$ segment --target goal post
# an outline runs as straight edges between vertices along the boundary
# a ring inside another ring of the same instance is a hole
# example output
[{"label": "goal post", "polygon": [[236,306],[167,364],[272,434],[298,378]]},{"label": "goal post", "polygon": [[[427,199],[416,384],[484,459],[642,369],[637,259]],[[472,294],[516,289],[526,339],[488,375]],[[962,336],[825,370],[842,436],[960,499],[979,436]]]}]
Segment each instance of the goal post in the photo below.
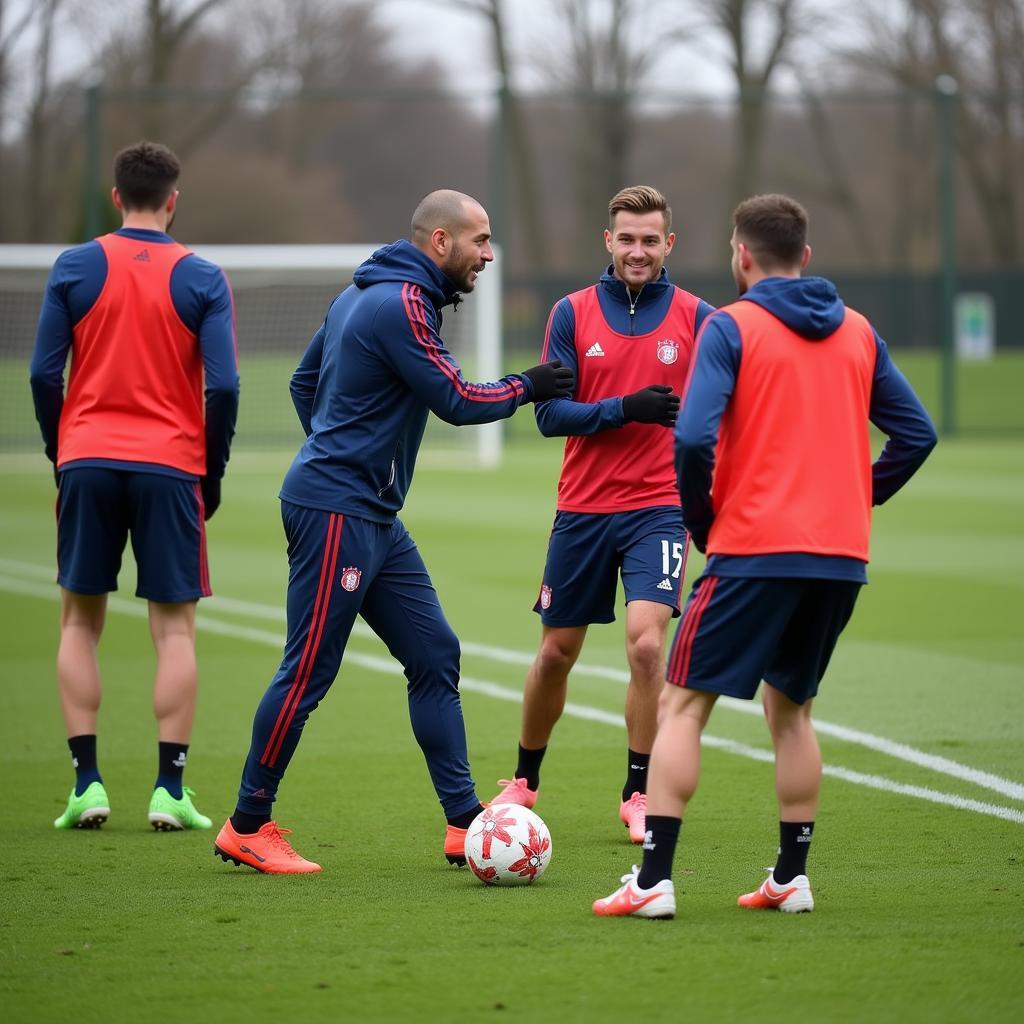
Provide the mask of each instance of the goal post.
[{"label": "goal post", "polygon": [[[355,270],[379,245],[219,245],[213,244],[190,247],[225,270],[234,292],[242,394],[236,443],[240,449],[298,447],[303,437],[288,394],[289,377],[335,295],[349,284]],[[28,449],[40,443],[28,386],[28,366],[47,275],[55,259],[67,246],[39,245],[0,245],[0,450]],[[444,309],[442,337],[469,380],[494,381],[502,375],[501,258],[496,248],[495,259],[478,278],[476,287],[456,310]],[[503,425],[499,422],[458,429],[431,416],[424,442],[424,453],[438,452],[444,459],[485,468],[497,467],[502,459]]]}]

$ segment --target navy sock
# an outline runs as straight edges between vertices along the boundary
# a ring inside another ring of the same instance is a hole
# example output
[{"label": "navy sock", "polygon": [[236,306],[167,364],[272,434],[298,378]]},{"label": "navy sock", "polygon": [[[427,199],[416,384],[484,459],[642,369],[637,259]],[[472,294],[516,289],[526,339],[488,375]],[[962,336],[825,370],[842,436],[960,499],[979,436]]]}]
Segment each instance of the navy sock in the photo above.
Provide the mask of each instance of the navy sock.
[{"label": "navy sock", "polygon": [[76,774],[75,794],[80,797],[92,782],[103,782],[98,770],[96,749],[97,739],[95,734],[83,734],[68,738],[68,744]]},{"label": "navy sock", "polygon": [[189,745],[184,743],[160,742],[159,743],[158,764],[158,774],[154,787],[164,787],[174,799],[180,799],[182,795],[182,775],[185,765]]},{"label": "navy sock", "polygon": [[773,870],[773,878],[777,884],[786,884],[797,876],[806,874],[806,862],[815,822],[788,822],[780,821],[780,841],[777,862]]},{"label": "navy sock", "polygon": [[236,809],[230,818],[231,824],[236,833],[248,835],[255,834],[265,824],[271,820],[270,814],[252,814]]},{"label": "navy sock", "polygon": [[645,795],[648,768],[650,759],[650,753],[638,753],[629,748],[627,765],[628,765],[627,779],[622,792],[622,801],[627,801],[635,791]]},{"label": "navy sock", "polygon": [[476,808],[456,817],[451,818],[447,818],[447,823],[457,828],[466,829],[478,814],[484,810],[483,805],[478,805]]},{"label": "navy sock", "polygon": [[648,889],[662,881],[671,878],[674,855],[681,826],[681,819],[667,816],[656,816],[648,814],[646,818],[646,833],[643,845],[643,860],[637,883],[641,888]]},{"label": "navy sock", "polygon": [[518,748],[518,762],[515,774],[515,778],[526,778],[528,789],[535,790],[539,787],[540,767],[546,751],[546,746],[533,750],[525,748],[520,744]]}]

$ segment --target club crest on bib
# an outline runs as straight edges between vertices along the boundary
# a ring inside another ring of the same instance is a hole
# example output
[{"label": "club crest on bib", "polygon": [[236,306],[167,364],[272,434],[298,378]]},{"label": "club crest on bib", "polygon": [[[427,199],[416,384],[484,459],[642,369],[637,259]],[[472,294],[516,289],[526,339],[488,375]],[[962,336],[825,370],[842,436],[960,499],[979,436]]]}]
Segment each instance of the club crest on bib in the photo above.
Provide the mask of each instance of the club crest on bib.
[{"label": "club crest on bib", "polygon": [[346,591],[353,592],[359,587],[362,575],[362,571],[355,567],[347,567],[342,570],[340,580],[342,586]]},{"label": "club crest on bib", "polygon": [[541,588],[540,597],[540,605],[543,610],[548,610],[550,607],[552,599],[552,590],[547,584],[543,584]]},{"label": "club crest on bib", "polygon": [[670,339],[663,339],[657,343],[657,357],[663,364],[670,365],[675,363],[678,358],[678,343]]}]

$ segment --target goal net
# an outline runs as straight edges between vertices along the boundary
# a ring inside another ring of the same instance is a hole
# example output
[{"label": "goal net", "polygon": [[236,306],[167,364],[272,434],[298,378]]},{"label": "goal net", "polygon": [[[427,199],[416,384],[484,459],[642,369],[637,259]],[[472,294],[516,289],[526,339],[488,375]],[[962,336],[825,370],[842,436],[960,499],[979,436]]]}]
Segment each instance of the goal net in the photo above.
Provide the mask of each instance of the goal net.
[{"label": "goal net", "polygon": [[[304,439],[287,390],[291,374],[335,295],[350,283],[354,270],[378,247],[373,245],[199,246],[194,251],[224,268],[233,287],[242,391],[235,450],[297,449]],[[27,372],[48,271],[64,246],[9,245],[0,247],[0,451],[41,451],[41,441],[32,406]],[[479,278],[475,289],[455,311],[446,306],[441,336],[469,379],[490,382],[502,376],[500,255],[496,252],[495,260]],[[423,452],[484,468],[500,464],[502,448],[502,423],[457,428],[430,416]]]}]

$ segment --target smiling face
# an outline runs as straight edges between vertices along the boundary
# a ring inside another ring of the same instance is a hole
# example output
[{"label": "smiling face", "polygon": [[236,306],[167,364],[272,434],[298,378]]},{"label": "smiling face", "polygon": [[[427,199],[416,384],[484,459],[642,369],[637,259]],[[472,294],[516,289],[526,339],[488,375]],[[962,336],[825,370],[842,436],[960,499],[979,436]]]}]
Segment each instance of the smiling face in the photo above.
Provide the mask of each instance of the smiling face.
[{"label": "smiling face", "polygon": [[490,243],[491,234],[488,216],[482,207],[475,203],[466,203],[464,209],[465,215],[462,224],[449,235],[449,249],[440,267],[461,293],[473,290],[478,275],[495,256]]},{"label": "smiling face", "polygon": [[615,276],[622,280],[631,291],[639,291],[643,286],[659,277],[666,258],[673,248],[675,236],[672,232],[666,234],[665,213],[657,210],[643,213],[621,210],[615,214],[611,229],[605,231],[606,250],[611,254]]}]

